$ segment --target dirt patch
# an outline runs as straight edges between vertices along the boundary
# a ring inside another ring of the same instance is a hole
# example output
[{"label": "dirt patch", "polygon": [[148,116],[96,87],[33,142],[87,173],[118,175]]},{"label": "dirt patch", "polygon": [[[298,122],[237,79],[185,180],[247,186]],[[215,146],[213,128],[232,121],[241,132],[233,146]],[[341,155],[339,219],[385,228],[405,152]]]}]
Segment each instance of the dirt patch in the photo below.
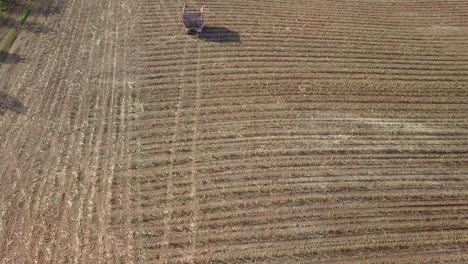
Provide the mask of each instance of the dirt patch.
[{"label": "dirt patch", "polygon": [[199,38],[187,36],[180,17],[184,1],[56,1],[36,0],[30,23],[46,31],[24,30],[0,66],[0,262],[37,263],[379,263],[465,263],[467,254],[468,166],[466,145],[468,141],[467,34],[457,28],[466,21],[468,5],[462,1],[314,1],[313,5],[300,1],[213,0],[209,2],[206,31]]},{"label": "dirt patch", "polygon": [[0,18],[0,44],[2,42],[12,28],[15,28],[20,18],[27,6],[28,0],[3,0],[4,9]]}]

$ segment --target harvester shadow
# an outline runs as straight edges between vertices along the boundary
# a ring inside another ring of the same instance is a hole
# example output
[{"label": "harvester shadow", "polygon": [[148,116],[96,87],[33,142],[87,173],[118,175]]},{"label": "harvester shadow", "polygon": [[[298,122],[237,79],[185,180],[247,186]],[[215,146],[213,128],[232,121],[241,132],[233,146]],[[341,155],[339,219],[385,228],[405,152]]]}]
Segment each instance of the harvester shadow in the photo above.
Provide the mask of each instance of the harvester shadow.
[{"label": "harvester shadow", "polygon": [[0,63],[4,63],[13,64],[23,63],[25,60],[25,59],[22,55],[15,53],[11,53],[3,51],[0,51]]},{"label": "harvester shadow", "polygon": [[26,109],[23,103],[17,98],[0,91],[0,115],[4,115],[7,111],[11,111],[17,114],[25,113]]},{"label": "harvester shadow", "polygon": [[223,27],[205,26],[201,34],[199,35],[200,39],[210,42],[223,43],[241,43],[240,36],[240,34],[227,28]]}]

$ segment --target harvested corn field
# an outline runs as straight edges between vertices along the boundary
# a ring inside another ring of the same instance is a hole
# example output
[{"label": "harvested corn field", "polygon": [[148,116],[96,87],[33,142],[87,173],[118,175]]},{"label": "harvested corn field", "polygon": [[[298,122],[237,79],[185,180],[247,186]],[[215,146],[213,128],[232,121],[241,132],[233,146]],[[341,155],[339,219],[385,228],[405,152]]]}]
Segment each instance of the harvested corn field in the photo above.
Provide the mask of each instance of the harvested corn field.
[{"label": "harvested corn field", "polygon": [[385,1],[223,0],[187,1],[193,7],[205,6],[206,25],[201,35],[187,35],[181,19],[183,1],[132,1],[36,0],[31,15],[9,52],[0,60],[0,263],[428,263],[468,263],[468,3],[464,1],[389,0]]}]

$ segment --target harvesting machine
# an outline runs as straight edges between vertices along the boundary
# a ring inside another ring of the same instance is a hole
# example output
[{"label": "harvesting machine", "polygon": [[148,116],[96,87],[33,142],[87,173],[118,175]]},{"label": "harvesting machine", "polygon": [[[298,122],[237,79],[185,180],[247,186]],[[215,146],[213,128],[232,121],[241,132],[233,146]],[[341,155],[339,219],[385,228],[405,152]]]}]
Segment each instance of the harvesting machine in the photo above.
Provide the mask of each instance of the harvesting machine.
[{"label": "harvesting machine", "polygon": [[199,34],[202,32],[204,25],[205,27],[204,11],[204,7],[201,7],[198,11],[198,9],[191,8],[184,4],[182,18],[183,16],[183,22],[186,28],[188,34]]}]

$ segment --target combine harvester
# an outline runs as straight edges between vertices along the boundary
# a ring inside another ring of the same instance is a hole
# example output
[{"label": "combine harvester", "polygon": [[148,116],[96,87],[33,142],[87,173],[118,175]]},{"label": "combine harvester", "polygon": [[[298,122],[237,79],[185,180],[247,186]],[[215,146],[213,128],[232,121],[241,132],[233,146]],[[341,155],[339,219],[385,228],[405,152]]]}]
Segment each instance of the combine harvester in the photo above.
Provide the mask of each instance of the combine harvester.
[{"label": "combine harvester", "polygon": [[183,16],[183,22],[186,28],[187,32],[187,34],[201,34],[205,25],[204,14],[204,7],[203,7],[199,10],[191,8],[190,8],[185,4],[184,3],[182,18]]}]

